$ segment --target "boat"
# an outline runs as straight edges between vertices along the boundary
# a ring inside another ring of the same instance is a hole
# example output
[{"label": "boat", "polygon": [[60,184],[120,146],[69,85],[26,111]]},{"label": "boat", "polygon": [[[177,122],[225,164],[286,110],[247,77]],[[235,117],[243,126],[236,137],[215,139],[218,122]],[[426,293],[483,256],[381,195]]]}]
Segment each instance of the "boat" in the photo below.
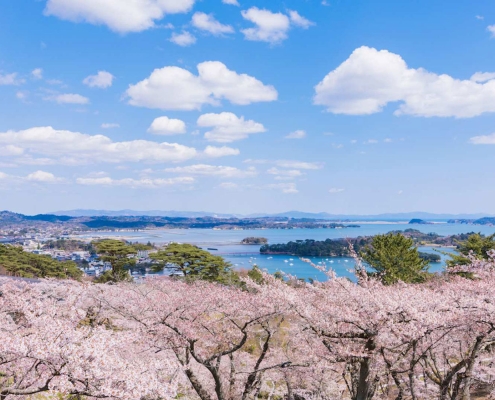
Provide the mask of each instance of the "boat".
[{"label": "boat", "polygon": [[291,263],[288,265],[292,266],[295,264]]},{"label": "boat", "polygon": [[207,250],[212,251],[218,251],[218,249],[216,248],[207,248]]}]

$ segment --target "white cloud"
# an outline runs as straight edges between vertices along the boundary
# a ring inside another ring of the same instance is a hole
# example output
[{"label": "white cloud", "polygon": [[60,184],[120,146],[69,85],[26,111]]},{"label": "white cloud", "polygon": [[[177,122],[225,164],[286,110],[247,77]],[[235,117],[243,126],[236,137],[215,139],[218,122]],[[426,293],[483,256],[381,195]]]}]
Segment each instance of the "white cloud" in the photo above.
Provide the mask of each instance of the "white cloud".
[{"label": "white cloud", "polygon": [[235,183],[231,182],[223,182],[219,184],[219,187],[226,189],[235,189],[239,187],[239,185]]},{"label": "white cloud", "polygon": [[65,179],[57,177],[54,174],[39,170],[24,176],[19,176],[11,175],[0,172],[0,180],[4,180],[9,182],[9,185],[29,183],[56,184],[59,183],[65,183],[66,181]]},{"label": "white cloud", "polygon": [[495,39],[495,25],[491,25],[487,27],[487,29],[491,34],[493,39],[494,37]]},{"label": "white cloud", "polygon": [[310,170],[317,170],[322,168],[324,166],[320,163],[302,162],[301,161],[279,160],[274,163],[279,167],[288,168]]},{"label": "white cloud", "polygon": [[97,71],[99,72],[95,75],[91,75],[87,77],[83,80],[83,84],[93,88],[107,88],[111,86],[113,82],[114,76],[110,73],[106,71]]},{"label": "white cloud", "polygon": [[119,128],[120,126],[120,124],[116,123],[102,123],[101,126],[101,128],[106,129]]},{"label": "white cloud", "polygon": [[307,162],[291,160],[270,160],[250,159],[246,159],[243,163],[256,164],[273,164],[281,168],[294,169],[313,170],[317,170],[323,168],[323,164],[316,162]]},{"label": "white cloud", "polygon": [[0,86],[3,85],[19,85],[24,83],[26,81],[23,79],[18,79],[17,77],[17,73],[3,74],[0,73]]},{"label": "white cloud", "polygon": [[328,111],[338,114],[363,115],[381,112],[388,103],[401,102],[394,114],[399,115],[403,114],[427,117],[451,117],[464,118],[477,116],[486,112],[495,112],[495,79],[482,84],[469,80],[457,80],[448,75],[437,75],[421,68],[417,69],[409,68],[400,56],[385,50],[380,51],[364,46],[355,50],[348,59],[324,78],[315,88],[314,104],[325,106]]},{"label": "white cloud", "polygon": [[137,32],[149,29],[155,26],[155,21],[159,21],[167,14],[185,13],[189,11],[194,4],[195,0],[128,0],[124,1],[120,0],[48,0],[44,13],[46,16],[55,16],[61,19],[76,22],[86,22],[96,25],[105,25],[112,30],[120,33]]},{"label": "white cloud", "polygon": [[251,167],[246,170],[242,170],[234,167],[226,166],[218,166],[203,164],[190,165],[192,166],[169,168],[165,169],[165,172],[192,175],[211,176],[223,178],[243,178],[256,176],[257,172],[255,168]]},{"label": "white cloud", "polygon": [[292,25],[306,29],[315,24],[303,17],[296,11],[288,10],[289,16],[282,13],[274,13],[268,10],[255,7],[251,7],[250,9],[241,11],[243,18],[253,23],[255,27],[245,29],[241,31],[247,40],[267,42],[273,44],[280,43],[288,37],[288,31]]},{"label": "white cloud", "polygon": [[495,72],[477,72],[471,76],[470,80],[476,82],[480,83],[489,81],[493,79],[495,79]]},{"label": "white cloud", "polygon": [[46,100],[57,102],[59,104],[89,104],[90,102],[88,98],[78,94],[60,94],[56,95],[52,95],[44,98]]},{"label": "white cloud", "polygon": [[204,104],[219,105],[221,99],[229,100],[232,104],[247,105],[255,102],[274,101],[279,95],[273,86],[265,85],[254,77],[244,74],[239,74],[227,68],[223,63],[216,61],[208,61],[196,65],[199,72],[197,76],[183,68],[171,66],[154,70],[150,76],[142,81],[130,86],[126,93],[129,98],[129,104],[137,106],[167,110],[199,110]]},{"label": "white cloud", "polygon": [[230,5],[240,6],[239,2],[237,1],[239,0],[222,0],[222,3]]},{"label": "white cloud", "polygon": [[316,25],[311,21],[301,16],[298,12],[293,10],[289,10],[289,15],[291,22],[295,25],[304,29],[308,29],[311,26]]},{"label": "white cloud", "polygon": [[255,27],[245,29],[241,31],[247,40],[268,42],[273,44],[281,42],[287,38],[287,33],[290,27],[290,19],[285,14],[279,13],[272,13],[271,11],[264,9],[258,9],[256,6],[241,12],[243,18],[255,24]]},{"label": "white cloud", "polygon": [[67,85],[64,85],[63,81],[56,79],[46,79],[45,82],[51,85],[56,85],[65,86]]},{"label": "white cloud", "polygon": [[302,139],[306,137],[306,132],[303,130],[297,130],[293,132],[292,132],[285,136],[286,139]]},{"label": "white cloud", "polygon": [[329,191],[329,193],[333,194],[340,193],[345,191],[345,189],[341,188],[330,188]]},{"label": "white cloud", "polygon": [[0,155],[3,156],[18,156],[23,154],[25,150],[21,147],[17,146],[13,144],[9,144],[11,145],[0,146]]},{"label": "white cloud", "polygon": [[227,143],[247,138],[251,134],[265,132],[266,130],[263,125],[252,120],[245,120],[243,116],[239,118],[235,114],[228,112],[224,112],[217,114],[211,113],[201,115],[197,121],[198,126],[203,127],[211,127],[212,129],[206,132],[204,136],[207,140],[222,143]]},{"label": "white cloud", "polygon": [[483,135],[477,136],[470,138],[470,142],[473,144],[478,145],[495,145],[495,133],[494,133],[487,135]]},{"label": "white cloud", "polygon": [[197,157],[197,151],[193,148],[175,143],[160,143],[142,140],[115,142],[103,135],[89,135],[70,131],[56,130],[51,127],[37,127],[19,131],[8,131],[0,134],[0,150],[10,145],[22,149],[23,155],[16,159],[18,163],[47,165],[54,164],[77,165],[91,163],[111,163],[134,162],[164,163],[185,161]]},{"label": "white cloud", "polygon": [[227,156],[230,156],[239,155],[240,153],[239,149],[237,149],[225,146],[220,147],[208,146],[207,146],[204,151],[204,155],[208,157],[215,158]]},{"label": "white cloud", "polygon": [[397,194],[400,195],[404,194],[403,193],[403,190],[399,190]]},{"label": "white cloud", "polygon": [[29,92],[25,91],[17,91],[16,94],[16,98],[23,101],[27,100],[27,99],[29,96]]},{"label": "white cloud", "polygon": [[169,40],[173,43],[178,45],[182,47],[186,47],[192,45],[196,43],[196,37],[189,32],[185,31],[183,31],[183,32],[179,34],[174,32]]},{"label": "white cloud", "polygon": [[186,131],[186,124],[182,120],[176,119],[171,119],[165,116],[163,116],[155,119],[152,123],[148,130],[149,133],[160,135],[169,135],[184,134]]},{"label": "white cloud", "polygon": [[201,12],[196,12],[192,18],[192,25],[197,28],[208,32],[214,35],[220,35],[234,32],[233,26],[222,24],[214,18],[212,14],[208,14]]},{"label": "white cloud", "polygon": [[269,174],[274,175],[278,177],[290,178],[295,178],[303,176],[304,174],[299,170],[291,169],[293,170],[281,170],[275,167],[268,169],[267,172]]},{"label": "white cloud", "polygon": [[145,178],[139,179],[126,178],[122,179],[113,179],[109,177],[89,177],[87,178],[79,178],[75,181],[80,185],[101,186],[124,186],[134,188],[156,188],[177,185],[189,185],[195,182],[194,178],[190,177],[179,177],[163,179],[158,178],[154,179]]},{"label": "white cloud", "polygon": [[386,143],[390,143],[394,141],[390,138],[385,138],[384,141]]},{"label": "white cloud", "polygon": [[54,174],[47,172],[39,170],[37,171],[32,173],[27,176],[26,178],[28,181],[46,183],[59,183],[64,181],[64,179],[56,177]]},{"label": "white cloud", "polygon": [[295,183],[278,183],[276,184],[272,184],[266,185],[266,188],[280,190],[282,193],[287,194],[295,194],[299,192],[297,188]]},{"label": "white cloud", "polygon": [[479,15],[476,15],[475,18],[479,20],[484,20],[484,17]]},{"label": "white cloud", "polygon": [[43,77],[43,70],[40,68],[35,68],[31,73],[32,77],[35,79],[42,79]]},{"label": "white cloud", "polygon": [[377,144],[378,142],[378,140],[374,139],[368,139],[368,140],[363,143],[366,144]]}]

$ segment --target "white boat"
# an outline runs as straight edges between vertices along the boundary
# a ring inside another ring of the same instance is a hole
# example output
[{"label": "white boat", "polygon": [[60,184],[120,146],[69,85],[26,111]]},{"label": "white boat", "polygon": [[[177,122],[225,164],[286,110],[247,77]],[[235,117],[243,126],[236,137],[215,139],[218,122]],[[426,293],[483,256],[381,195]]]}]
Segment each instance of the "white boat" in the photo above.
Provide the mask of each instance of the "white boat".
[{"label": "white boat", "polygon": [[292,266],[295,264],[291,263],[288,265]]},{"label": "white boat", "polygon": [[284,260],[285,264],[286,263],[290,262],[288,260]]}]

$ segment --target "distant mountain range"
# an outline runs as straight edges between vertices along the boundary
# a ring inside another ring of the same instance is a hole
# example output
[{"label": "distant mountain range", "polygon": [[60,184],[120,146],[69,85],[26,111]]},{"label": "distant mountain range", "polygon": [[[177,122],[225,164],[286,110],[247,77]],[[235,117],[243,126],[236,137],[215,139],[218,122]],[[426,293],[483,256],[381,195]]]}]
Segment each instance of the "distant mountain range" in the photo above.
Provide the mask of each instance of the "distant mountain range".
[{"label": "distant mountain range", "polygon": [[113,211],[109,210],[99,210],[77,209],[75,210],[59,211],[48,213],[52,215],[78,217],[113,216],[141,216],[172,217],[197,218],[207,217],[220,218],[245,218],[268,217],[274,217],[318,219],[339,220],[368,221],[408,221],[412,219],[420,219],[428,221],[465,220],[474,220],[486,217],[493,217],[495,214],[439,214],[424,212],[390,213],[371,215],[341,214],[332,214],[324,212],[316,213],[293,211],[271,214],[252,214],[248,215],[232,214],[225,214],[197,211],[199,212],[183,211],[165,211],[155,210],[145,211],[129,210],[129,209]]}]

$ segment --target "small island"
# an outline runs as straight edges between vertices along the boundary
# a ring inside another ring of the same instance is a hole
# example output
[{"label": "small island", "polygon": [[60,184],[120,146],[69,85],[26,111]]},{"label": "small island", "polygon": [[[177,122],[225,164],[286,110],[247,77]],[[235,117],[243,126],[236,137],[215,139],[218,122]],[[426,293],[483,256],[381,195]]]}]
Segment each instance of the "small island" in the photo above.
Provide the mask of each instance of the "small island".
[{"label": "small island", "polygon": [[246,245],[264,245],[268,243],[268,239],[263,237],[247,237],[241,241],[241,244]]},{"label": "small island", "polygon": [[433,223],[420,219],[411,219],[408,224],[419,224],[424,225],[431,224]]}]

